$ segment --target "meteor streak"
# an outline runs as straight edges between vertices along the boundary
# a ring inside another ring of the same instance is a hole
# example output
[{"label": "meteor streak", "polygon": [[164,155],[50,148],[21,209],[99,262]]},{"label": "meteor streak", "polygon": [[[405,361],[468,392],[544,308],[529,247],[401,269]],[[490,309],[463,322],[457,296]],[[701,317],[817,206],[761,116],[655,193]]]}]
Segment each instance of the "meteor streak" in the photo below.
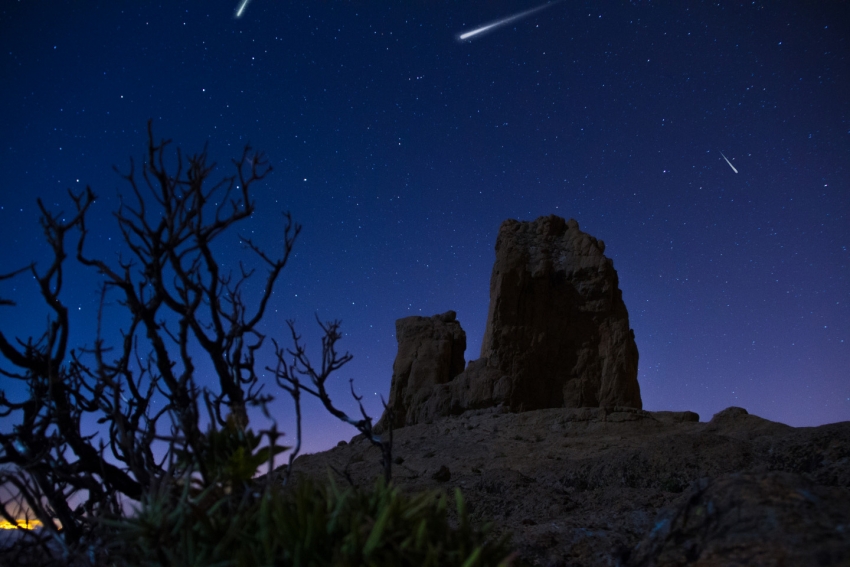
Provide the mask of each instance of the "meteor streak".
[{"label": "meteor streak", "polygon": [[251,0],[242,0],[236,11],[235,16],[237,18],[241,18],[245,9],[250,1]]},{"label": "meteor streak", "polygon": [[495,21],[475,29],[471,31],[459,34],[457,37],[459,41],[464,41],[469,40],[485,32],[490,31],[507,24],[523,18],[552,6],[563,0],[558,0],[528,10],[512,16]]},{"label": "meteor streak", "polygon": [[721,155],[727,163],[737,175],[738,171],[731,163],[721,151]]}]

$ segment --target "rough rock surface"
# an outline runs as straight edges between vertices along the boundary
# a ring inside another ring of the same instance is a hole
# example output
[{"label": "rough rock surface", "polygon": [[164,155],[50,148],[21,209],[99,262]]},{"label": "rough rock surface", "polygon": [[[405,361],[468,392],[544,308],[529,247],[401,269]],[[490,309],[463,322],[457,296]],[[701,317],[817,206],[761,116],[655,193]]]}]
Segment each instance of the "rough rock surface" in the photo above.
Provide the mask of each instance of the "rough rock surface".
[{"label": "rough rock surface", "polygon": [[454,310],[443,314],[430,317],[413,316],[396,320],[396,336],[398,343],[398,350],[394,365],[388,404],[394,411],[393,427],[397,427],[418,422],[422,413],[429,405],[429,399],[434,393],[434,386],[446,383],[463,371],[466,345],[466,335],[458,322]]},{"label": "rough rock surface", "polygon": [[[390,405],[394,410],[396,427],[426,422],[438,417],[502,405],[515,412],[558,407],[643,407],[637,378],[638,352],[612,260],[604,256],[605,243],[581,231],[577,222],[552,215],[528,222],[508,220],[501,225],[496,243],[496,259],[490,281],[490,304],[480,358],[462,369],[465,339],[453,313],[427,318],[408,318],[397,321],[398,352],[391,386]],[[433,352],[433,361],[424,361]]]},{"label": "rough rock surface", "polygon": [[[494,521],[499,529],[513,533],[513,544],[524,564],[547,566],[590,566],[850,565],[850,422],[798,429],[751,415],[741,408],[729,408],[702,424],[693,412],[648,412],[630,408],[560,408],[511,413],[505,408],[490,408],[394,430],[394,483],[408,491],[461,488],[475,518]],[[349,475],[356,485],[370,486],[381,473],[379,452],[359,436],[351,442],[321,453],[297,458],[293,471],[326,480],[329,465]]]},{"label": "rough rock surface", "polygon": [[710,565],[845,565],[850,563],[850,532],[847,488],[819,485],[798,474],[774,471],[758,473],[731,473],[712,479],[704,478],[697,482],[679,502],[661,515],[650,533],[638,545],[629,561],[631,565],[676,566],[689,564]]},{"label": "rough rock surface", "polygon": [[500,228],[496,244],[496,258],[490,282],[490,303],[481,354],[488,366],[498,369],[500,376],[509,376],[509,383],[499,387],[507,405],[514,411],[555,407],[642,407],[637,375],[638,353],[612,260],[604,256],[604,243],[581,231],[577,222],[552,215],[531,222],[505,221]]}]

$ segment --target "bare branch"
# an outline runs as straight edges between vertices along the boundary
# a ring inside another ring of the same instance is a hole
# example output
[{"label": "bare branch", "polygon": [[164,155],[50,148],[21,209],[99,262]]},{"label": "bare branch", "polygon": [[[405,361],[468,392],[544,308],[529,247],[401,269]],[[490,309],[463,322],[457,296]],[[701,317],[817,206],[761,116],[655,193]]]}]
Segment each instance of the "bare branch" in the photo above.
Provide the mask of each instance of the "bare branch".
[{"label": "bare branch", "polygon": [[[353,387],[353,381],[350,381],[351,392],[360,409],[361,419],[354,419],[334,405],[327,390],[327,381],[331,375],[339,370],[353,358],[349,353],[339,354],[335,345],[342,337],[339,330],[341,323],[337,321],[322,323],[317,316],[317,321],[323,331],[321,368],[316,368],[310,360],[292,321],[287,321],[291,334],[293,347],[284,353],[278,349],[276,353],[278,361],[275,373],[279,385],[286,389],[302,390],[318,398],[329,413],[340,420],[353,426],[367,438],[369,442],[381,450],[385,481],[391,482],[392,455],[391,431],[389,440],[385,440],[373,430],[372,418],[368,416],[362,404],[362,397],[356,394]],[[306,386],[298,381],[298,375],[308,379],[312,387]],[[284,359],[285,355],[291,356],[293,361],[289,366]]]},{"label": "bare branch", "polygon": [[[215,483],[216,473],[205,459],[211,435],[236,423],[237,433],[255,445],[268,438],[268,466],[272,472],[279,436],[276,422],[258,437],[248,430],[248,408],[259,406],[270,419],[266,406],[272,400],[255,368],[267,338],[258,330],[279,277],[288,262],[301,228],[286,212],[279,244],[270,253],[248,238],[240,237],[265,273],[240,263],[232,274],[216,256],[215,240],[252,215],[256,208],[250,191],[273,170],[264,156],[246,145],[232,175],[211,183],[215,163],[209,163],[206,146],[200,154],[186,155],[176,149],[176,167],[165,167],[170,140],[156,141],[150,121],[145,157],[120,175],[129,188],[113,215],[120,235],[120,255],[115,262],[90,253],[91,222],[87,217],[97,197],[91,190],[68,194],[74,209],[71,215],[50,211],[40,200],[41,226],[52,257],[43,271],[34,263],[0,277],[2,281],[30,272],[49,314],[41,337],[20,338],[10,334],[11,318],[3,318],[0,336],[1,376],[25,382],[27,394],[23,400],[12,399],[0,388],[0,417],[14,425],[0,432],[0,465],[13,467],[14,473],[0,469],[0,480],[17,489],[21,503],[43,522],[68,553],[96,540],[97,518],[123,515],[120,498],[138,499],[182,477],[186,487],[199,475],[203,483]],[[297,428],[283,480],[287,482],[302,445],[302,391],[317,397],[331,414],[356,427],[381,449],[387,480],[390,476],[391,443],[380,439],[351,383],[351,391],[359,406],[361,419],[354,419],[331,403],[326,381],[352,359],[350,353],[338,353],[339,322],[319,323],[323,331],[321,363],[314,368],[291,321],[292,348],[284,350],[275,341],[275,383],[293,399]],[[72,349],[72,322],[62,296],[66,265],[66,240],[72,232],[79,235],[72,258],[100,277],[96,336],[93,342]],[[198,356],[211,365],[216,383],[202,389],[196,380]],[[114,305],[124,314],[118,333],[104,328],[107,308]],[[263,289],[248,300],[248,280],[258,278]],[[0,502],[0,517],[14,517],[13,501]],[[202,430],[201,397],[209,414],[209,429]],[[157,457],[153,446],[167,444],[165,454]],[[0,298],[0,306],[14,306],[13,299]]]}]

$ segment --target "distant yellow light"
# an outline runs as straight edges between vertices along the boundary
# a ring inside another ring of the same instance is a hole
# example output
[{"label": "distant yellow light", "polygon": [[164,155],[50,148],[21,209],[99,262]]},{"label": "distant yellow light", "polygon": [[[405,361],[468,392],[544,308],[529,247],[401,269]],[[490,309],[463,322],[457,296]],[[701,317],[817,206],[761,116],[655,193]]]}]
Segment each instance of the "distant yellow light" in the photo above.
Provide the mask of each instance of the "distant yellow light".
[{"label": "distant yellow light", "polygon": [[16,520],[16,525],[6,520],[0,520],[0,529],[4,529],[8,530],[21,528],[30,530],[35,529],[42,526],[42,524],[39,520],[35,519],[29,520]]}]

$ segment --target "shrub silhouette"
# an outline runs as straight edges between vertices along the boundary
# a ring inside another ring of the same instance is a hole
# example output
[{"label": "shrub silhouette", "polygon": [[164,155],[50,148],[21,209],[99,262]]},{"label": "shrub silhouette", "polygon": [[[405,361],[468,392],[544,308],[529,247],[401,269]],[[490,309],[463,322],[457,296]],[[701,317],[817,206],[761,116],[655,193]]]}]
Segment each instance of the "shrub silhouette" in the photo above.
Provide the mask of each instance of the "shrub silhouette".
[{"label": "shrub silhouette", "polygon": [[[279,274],[287,263],[301,228],[286,212],[278,252],[271,255],[245,236],[239,239],[265,269],[260,293],[250,302],[242,291],[255,272],[240,264],[235,273],[223,271],[214,251],[216,241],[254,213],[253,190],[272,171],[263,155],[246,146],[229,177],[210,183],[215,164],[208,163],[207,150],[188,157],[176,150],[176,167],[165,167],[169,140],[156,142],[149,121],[147,150],[138,172],[133,161],[123,177],[130,189],[115,214],[125,254],[112,262],[89,254],[87,217],[96,198],[92,189],[70,194],[72,213],[50,212],[40,199],[41,224],[52,257],[45,269],[34,263],[0,277],[0,281],[30,273],[50,314],[44,333],[38,338],[11,338],[6,316],[0,329],[0,416],[13,425],[0,433],[0,483],[9,494],[0,507],[3,519],[14,523],[22,513],[43,523],[43,529],[26,531],[7,548],[3,561],[73,564],[151,563],[186,564],[324,564],[395,564],[391,554],[417,564],[482,564],[498,554],[464,518],[457,530],[448,528],[439,500],[432,496],[407,499],[391,487],[392,429],[380,437],[360,403],[361,418],[352,418],[333,404],[326,387],[328,379],[352,358],[338,351],[340,321],[322,322],[321,364],[314,365],[291,320],[288,348],[272,339],[275,364],[269,367],[279,388],[293,399],[297,428],[294,447],[278,446],[280,435],[266,408],[273,396],[263,392],[256,360],[267,339],[258,329]],[[384,474],[374,491],[354,492],[308,485],[287,486],[301,443],[301,394],[314,395],[333,416],[353,425],[381,450]],[[69,312],[62,296],[69,256],[100,277],[98,329],[92,344],[74,347]],[[119,336],[111,341],[102,333],[104,305],[116,302],[127,315]],[[197,383],[195,359],[202,359],[213,369],[212,386]],[[270,423],[265,429],[250,428],[250,407],[261,408]],[[14,379],[26,385],[26,396],[16,400],[5,385]],[[138,552],[128,559],[111,542],[120,540]],[[288,465],[275,470],[275,456],[289,448]],[[229,546],[237,532],[248,544]],[[14,299],[0,297],[0,307],[15,306]],[[269,472],[259,481],[255,476],[267,463]],[[373,527],[364,535],[361,520]],[[280,530],[280,544],[270,530]],[[141,553],[142,541],[152,555]]]}]

